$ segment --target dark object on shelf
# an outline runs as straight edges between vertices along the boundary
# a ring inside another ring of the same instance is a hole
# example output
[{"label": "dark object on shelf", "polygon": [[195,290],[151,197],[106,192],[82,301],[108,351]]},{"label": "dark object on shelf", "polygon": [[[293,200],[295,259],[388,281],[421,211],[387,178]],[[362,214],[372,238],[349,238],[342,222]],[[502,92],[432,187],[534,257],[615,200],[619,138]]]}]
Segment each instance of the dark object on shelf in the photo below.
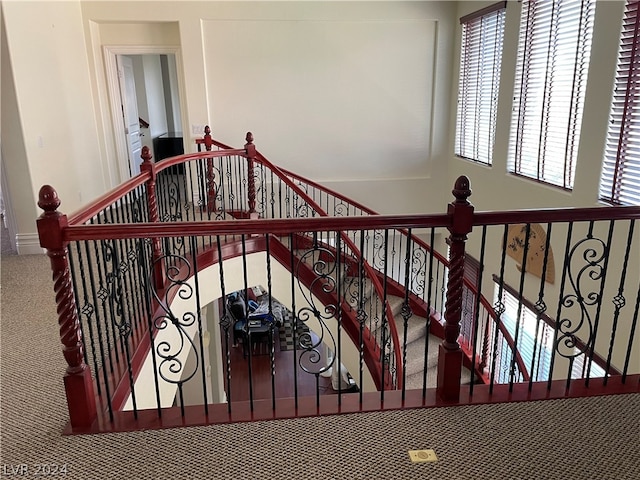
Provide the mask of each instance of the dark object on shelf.
[{"label": "dark object on shelf", "polygon": [[[153,139],[154,145],[155,161],[159,162],[167,158],[184,154],[183,137],[181,132],[168,132]],[[171,173],[184,173],[184,165],[178,165],[167,169]]]}]

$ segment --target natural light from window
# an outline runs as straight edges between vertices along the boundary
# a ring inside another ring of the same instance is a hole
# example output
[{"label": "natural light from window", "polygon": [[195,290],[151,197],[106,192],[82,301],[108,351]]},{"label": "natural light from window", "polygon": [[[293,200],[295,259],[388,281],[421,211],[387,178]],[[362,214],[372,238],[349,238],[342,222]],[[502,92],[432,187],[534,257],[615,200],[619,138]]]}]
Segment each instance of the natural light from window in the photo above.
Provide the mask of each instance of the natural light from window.
[{"label": "natural light from window", "polygon": [[526,1],[522,1],[522,8],[508,159],[508,168],[510,172],[567,189],[573,189],[583,111],[583,107],[589,63],[595,7],[595,0],[572,0],[559,2],[551,0]]}]

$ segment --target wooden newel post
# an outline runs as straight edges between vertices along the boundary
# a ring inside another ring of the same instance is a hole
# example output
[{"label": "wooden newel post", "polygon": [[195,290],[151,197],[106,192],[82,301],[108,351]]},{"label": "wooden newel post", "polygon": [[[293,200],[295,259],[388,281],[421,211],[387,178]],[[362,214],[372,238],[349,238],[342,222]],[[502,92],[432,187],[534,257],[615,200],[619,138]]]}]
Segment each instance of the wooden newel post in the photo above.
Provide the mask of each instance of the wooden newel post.
[{"label": "wooden newel post", "polygon": [[46,185],[40,188],[38,206],[45,211],[37,220],[37,226],[41,246],[46,249],[52,269],[61,342],[63,346],[63,354],[68,365],[64,378],[64,382],[71,425],[75,428],[89,428],[96,418],[96,401],[90,368],[85,364],[81,329],[73,290],[68,258],[67,242],[63,240],[63,230],[68,224],[67,216],[57,211],[60,203],[57,193],[51,186]]},{"label": "wooden newel post", "polygon": [[255,209],[256,204],[255,191],[254,162],[256,155],[256,149],[253,143],[254,138],[251,132],[247,132],[245,148],[248,164],[248,169],[247,173],[248,177],[247,181],[248,183],[248,210],[249,218],[257,218],[257,213]]},{"label": "wooden newel post", "polygon": [[[152,156],[148,147],[144,145],[141,156],[143,162],[140,168],[141,172],[150,172],[150,177],[147,183],[147,197],[149,212],[149,218],[150,222],[159,223],[159,217],[156,190],[156,182],[157,174],[154,162],[152,160]],[[162,266],[162,262],[156,261],[162,257],[162,248],[161,239],[157,238],[152,238],[152,262],[154,266],[153,275],[154,287],[158,290],[163,289],[165,282],[165,272]]]},{"label": "wooden newel post", "polygon": [[205,150],[207,151],[211,151],[213,143],[212,138],[210,133],[211,131],[209,126],[207,124],[204,129],[204,138]]},{"label": "wooden newel post", "polygon": [[[215,178],[214,167],[212,157],[207,159],[206,175],[207,197],[207,211],[210,213],[215,211],[216,192],[215,187]],[[204,130],[204,142],[206,151],[211,151],[213,143],[210,133],[210,127],[207,125]]]},{"label": "wooden newel post", "polygon": [[446,299],[445,325],[444,330],[445,337],[439,348],[437,387],[437,393],[443,400],[454,401],[459,400],[462,362],[462,353],[458,340],[460,331],[465,253],[465,242],[472,229],[474,206],[468,202],[468,198],[471,194],[469,179],[465,176],[461,176],[456,181],[452,192],[456,200],[449,204],[447,212],[450,218],[449,232],[450,247],[449,270]]}]

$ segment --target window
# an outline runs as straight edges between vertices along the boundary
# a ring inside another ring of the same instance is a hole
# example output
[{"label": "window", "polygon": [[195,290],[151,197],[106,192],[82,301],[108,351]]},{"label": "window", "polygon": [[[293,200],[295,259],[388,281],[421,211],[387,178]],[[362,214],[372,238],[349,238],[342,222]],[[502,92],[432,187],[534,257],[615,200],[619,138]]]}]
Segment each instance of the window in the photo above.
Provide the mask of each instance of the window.
[{"label": "window", "polygon": [[[551,320],[546,321],[541,314],[540,318],[537,313],[526,300],[519,302],[517,297],[511,293],[512,288],[503,284],[502,294],[505,310],[501,318],[503,324],[515,342],[525,366],[534,381],[545,381],[549,378],[551,359],[554,354],[554,341],[555,328]],[[573,359],[571,374],[572,379],[591,377],[602,377],[606,374],[604,370],[598,363],[596,358],[592,361],[588,372],[589,363],[585,353],[579,353],[576,347],[576,355]],[[496,282],[495,291],[495,300],[497,304],[500,287]],[[511,353],[507,356],[502,358],[502,363],[511,361]],[[519,323],[517,339],[516,337],[516,327]]]},{"label": "window", "polygon": [[491,165],[495,132],[498,91],[502,54],[505,11],[505,2],[500,2],[460,19],[462,26],[462,36],[458,96],[458,107],[456,121],[456,134],[454,151],[457,156]]},{"label": "window", "polygon": [[640,205],[640,39],[640,20],[638,0],[628,0],[625,9],[614,91],[600,187],[600,198],[610,203],[617,204]]},{"label": "window", "polygon": [[595,0],[566,0],[561,2],[552,0],[525,1],[522,7],[508,163],[508,168],[510,172],[569,189],[573,188],[592,36]]},{"label": "window", "polygon": [[[534,381],[548,380],[551,359],[553,352],[553,341],[554,333],[552,328],[542,321],[538,321],[536,313],[522,304],[519,311],[519,303],[517,298],[509,293],[505,287],[502,292],[505,310],[501,318],[503,324],[515,342],[524,364]],[[496,285],[495,293],[497,302],[500,287]],[[516,337],[516,326],[520,322],[517,339]],[[533,362],[533,371],[530,370]]]}]

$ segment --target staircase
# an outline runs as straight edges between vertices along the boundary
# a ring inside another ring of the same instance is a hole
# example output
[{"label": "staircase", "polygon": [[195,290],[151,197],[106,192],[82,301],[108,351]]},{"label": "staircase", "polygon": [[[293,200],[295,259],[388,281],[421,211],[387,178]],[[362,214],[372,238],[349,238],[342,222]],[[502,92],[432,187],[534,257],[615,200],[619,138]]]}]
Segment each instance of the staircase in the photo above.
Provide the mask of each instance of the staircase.
[{"label": "staircase", "polygon": [[[442,339],[429,332],[430,320],[404,307],[407,303],[403,297],[391,294],[386,295],[392,318],[385,318],[383,303],[370,278],[353,276],[354,267],[347,262],[341,263],[339,275],[334,256],[328,259],[330,249],[293,249],[294,258],[316,273],[326,275],[342,287],[340,295],[344,310],[350,313],[356,318],[362,318],[367,338],[380,347],[380,363],[394,373],[397,369],[393,367],[394,347],[390,334],[389,322],[395,322],[399,337],[398,348],[403,349],[401,356],[403,360],[403,379],[402,383],[407,390],[436,387],[437,378],[438,348]],[[468,384],[471,380],[471,372],[463,367],[461,383]]]}]

